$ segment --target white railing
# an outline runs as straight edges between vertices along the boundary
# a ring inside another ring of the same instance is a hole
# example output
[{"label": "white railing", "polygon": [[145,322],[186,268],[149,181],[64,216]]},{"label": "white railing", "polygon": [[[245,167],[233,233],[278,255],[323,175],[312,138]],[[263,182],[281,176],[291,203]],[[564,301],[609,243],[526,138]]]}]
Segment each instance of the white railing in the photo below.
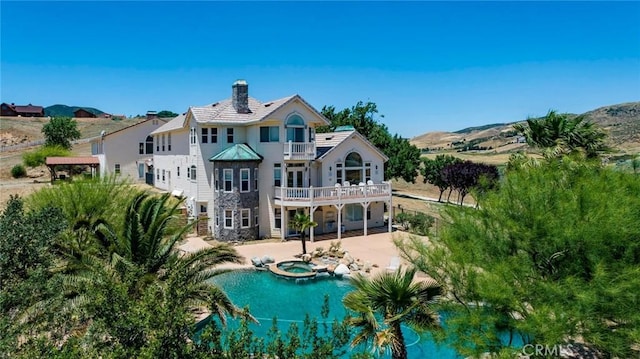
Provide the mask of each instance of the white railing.
[{"label": "white railing", "polygon": [[282,201],[305,202],[334,201],[366,199],[391,197],[391,187],[390,183],[383,183],[381,184],[370,184],[354,185],[346,187],[342,186],[326,187],[310,187],[306,188],[278,187],[274,188],[274,197]]},{"label": "white railing", "polygon": [[285,159],[291,159],[310,160],[315,158],[316,152],[316,147],[315,142],[308,143],[306,142],[294,142],[290,141],[285,143],[284,144],[284,153]]}]

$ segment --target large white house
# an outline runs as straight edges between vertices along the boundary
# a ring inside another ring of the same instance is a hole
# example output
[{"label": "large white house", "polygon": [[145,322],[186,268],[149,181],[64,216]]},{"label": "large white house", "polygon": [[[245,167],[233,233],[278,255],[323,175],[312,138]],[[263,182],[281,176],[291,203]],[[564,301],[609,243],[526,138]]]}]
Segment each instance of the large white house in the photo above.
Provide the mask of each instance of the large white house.
[{"label": "large white house", "polygon": [[153,166],[152,164],[154,149],[154,143],[150,133],[167,122],[157,118],[143,121],[110,133],[104,133],[91,141],[91,155],[99,159],[100,175],[111,174],[117,174],[131,179],[135,181],[144,181]]},{"label": "large white house", "polygon": [[316,133],[315,128],[329,123],[327,119],[298,95],[262,103],[248,95],[248,84],[241,80],[232,84],[232,98],[199,107],[190,107],[187,112],[151,132],[156,150],[153,155],[154,186],[185,198],[187,211],[190,216],[200,218],[198,230],[199,234],[209,234],[222,241],[240,241],[268,237],[284,238],[299,234],[289,224],[289,220],[298,210],[308,214],[318,225],[310,234],[310,240],[316,234],[336,232],[339,239],[343,230],[364,229],[384,226],[385,205],[391,208],[391,184],[383,181],[385,156],[359,133],[349,127],[330,133]]}]

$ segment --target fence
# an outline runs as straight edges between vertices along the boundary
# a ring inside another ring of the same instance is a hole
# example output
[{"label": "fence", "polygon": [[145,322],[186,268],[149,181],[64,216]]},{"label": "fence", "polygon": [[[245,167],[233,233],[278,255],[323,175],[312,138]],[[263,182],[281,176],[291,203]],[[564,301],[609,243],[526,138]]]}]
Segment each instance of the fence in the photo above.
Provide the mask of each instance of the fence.
[{"label": "fence", "polygon": [[408,209],[403,208],[401,205],[391,207],[393,210],[393,223],[398,223],[397,219],[399,214],[406,214],[412,216],[416,216],[423,215],[433,219],[433,223],[430,227],[430,234],[434,234],[437,238],[440,228],[441,224],[441,220],[437,217],[436,217],[431,214],[424,212]]}]

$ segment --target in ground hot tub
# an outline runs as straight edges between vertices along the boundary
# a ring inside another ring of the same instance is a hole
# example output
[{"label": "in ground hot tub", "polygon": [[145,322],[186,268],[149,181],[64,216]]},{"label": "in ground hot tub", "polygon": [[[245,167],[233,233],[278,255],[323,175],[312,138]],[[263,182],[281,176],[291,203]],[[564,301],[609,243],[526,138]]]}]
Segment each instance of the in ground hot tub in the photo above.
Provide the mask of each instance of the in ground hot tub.
[{"label": "in ground hot tub", "polygon": [[286,260],[269,265],[269,270],[276,275],[288,278],[293,278],[297,279],[304,278],[311,278],[316,276],[317,274],[313,267],[313,265],[301,260]]}]

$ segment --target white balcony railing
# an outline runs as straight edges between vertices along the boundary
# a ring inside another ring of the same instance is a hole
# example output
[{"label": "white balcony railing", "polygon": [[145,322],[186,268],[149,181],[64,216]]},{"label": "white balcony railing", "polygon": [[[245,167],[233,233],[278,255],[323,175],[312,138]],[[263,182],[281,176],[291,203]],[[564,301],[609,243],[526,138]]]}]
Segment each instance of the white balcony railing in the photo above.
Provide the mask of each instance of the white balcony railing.
[{"label": "white balcony railing", "polygon": [[309,203],[318,202],[332,202],[336,203],[343,202],[355,202],[367,200],[374,200],[391,198],[391,183],[381,183],[383,184],[355,185],[350,186],[318,187],[297,188],[291,187],[278,187],[274,188],[274,198],[283,202]]},{"label": "white balcony railing", "polygon": [[316,153],[316,147],[315,142],[293,142],[289,141],[289,142],[284,143],[284,156],[285,160],[311,160],[315,159]]}]

